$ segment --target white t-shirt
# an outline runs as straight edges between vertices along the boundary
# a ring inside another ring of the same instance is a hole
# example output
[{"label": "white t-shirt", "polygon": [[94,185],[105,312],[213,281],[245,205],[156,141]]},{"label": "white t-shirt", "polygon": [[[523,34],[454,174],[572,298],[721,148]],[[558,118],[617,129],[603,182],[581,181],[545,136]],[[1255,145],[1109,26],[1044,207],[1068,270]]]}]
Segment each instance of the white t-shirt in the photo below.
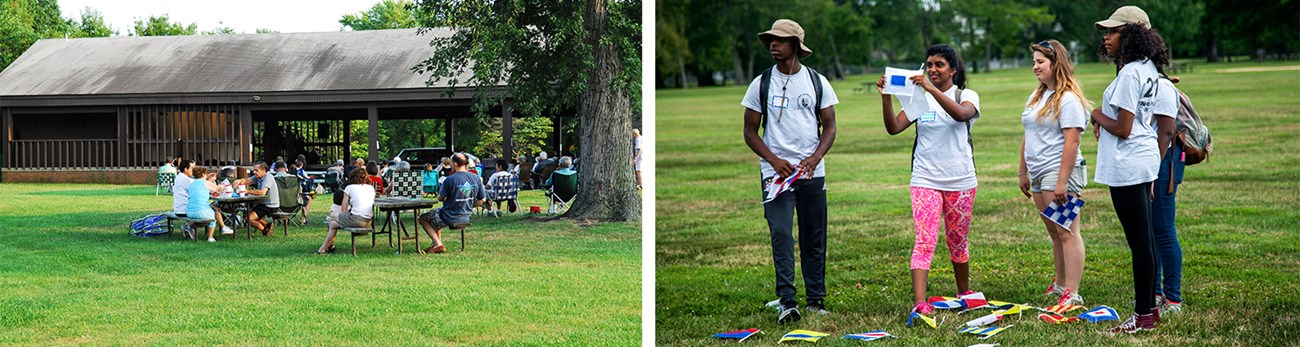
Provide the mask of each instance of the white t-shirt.
[{"label": "white t-shirt", "polygon": [[[819,114],[814,110],[816,103],[814,99],[816,93],[807,68],[801,65],[799,71],[792,75],[785,75],[773,66],[767,100],[759,100],[761,81],[761,75],[752,81],[741,103],[744,107],[762,113],[762,103],[767,103],[768,112],[762,141],[774,155],[794,165],[813,154],[819,144]],[[824,76],[819,76],[822,86],[821,108],[830,108],[839,102],[831,86]],[[760,168],[764,178],[776,176],[776,172],[766,160],[760,158]],[[813,178],[825,176],[824,161],[817,164],[813,174]]]},{"label": "white t-shirt", "polygon": [[495,186],[501,182],[497,182],[512,175],[510,172],[497,171],[491,175],[487,183],[488,186],[491,187]]},{"label": "white t-shirt", "polygon": [[1101,131],[1097,153],[1097,167],[1094,181],[1111,187],[1127,186],[1154,181],[1157,175],[1160,161],[1156,136],[1152,124],[1152,109],[1159,94],[1158,72],[1150,61],[1144,60],[1127,63],[1104,93],[1102,109],[1104,115],[1112,119],[1117,119],[1120,109],[1128,110],[1135,115],[1128,139],[1121,139],[1107,131]]},{"label": "white t-shirt", "polygon": [[[1046,90],[1038,102],[1025,108],[1022,114],[1021,122],[1025,129],[1024,142],[1024,157],[1029,177],[1037,177],[1048,172],[1059,170],[1063,156],[1066,139],[1062,129],[1077,128],[1086,131],[1088,125],[1087,112],[1075,93],[1067,93],[1062,95],[1059,105],[1059,112],[1055,120],[1045,119],[1040,123],[1038,119],[1038,115],[1053,94],[1054,90]],[[1083,157],[1081,149],[1076,149],[1076,166]]]},{"label": "white t-shirt", "polygon": [[[1156,100],[1152,107],[1152,111],[1154,115],[1172,118],[1176,118],[1179,111],[1179,99],[1178,92],[1173,83],[1169,79],[1161,77],[1158,81],[1157,95]],[[1152,129],[1158,132],[1158,123],[1153,116]]]},{"label": "white t-shirt", "polygon": [[352,184],[344,188],[344,192],[348,197],[351,210],[351,214],[369,219],[373,217],[373,208],[376,196],[374,187],[368,184]]},{"label": "white t-shirt", "polygon": [[[916,144],[913,151],[912,174],[909,185],[945,191],[963,191],[978,187],[973,159],[973,152],[967,123],[954,120],[940,105],[928,91],[925,95],[931,111],[917,117],[915,122],[917,134]],[[980,107],[979,95],[974,91],[969,89],[963,89],[961,103],[970,102],[978,111]],[[955,100],[958,89],[955,85],[943,93],[949,98]],[[978,114],[969,120],[970,126],[979,118]]]},{"label": "white t-shirt", "polygon": [[185,214],[187,210],[188,198],[188,188],[193,181],[194,180],[183,173],[178,173],[175,178],[172,188],[174,213],[179,214]]}]

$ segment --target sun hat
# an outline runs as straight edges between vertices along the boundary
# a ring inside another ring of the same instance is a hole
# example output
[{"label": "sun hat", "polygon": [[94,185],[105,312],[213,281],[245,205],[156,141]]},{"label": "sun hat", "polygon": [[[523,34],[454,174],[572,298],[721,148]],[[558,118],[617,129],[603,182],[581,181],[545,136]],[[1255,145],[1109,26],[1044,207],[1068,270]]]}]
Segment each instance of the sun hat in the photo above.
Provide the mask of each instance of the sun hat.
[{"label": "sun hat", "polygon": [[797,38],[800,50],[799,54],[800,58],[806,58],[812,54],[812,50],[805,45],[805,33],[803,29],[798,23],[788,19],[780,19],[774,22],[770,30],[758,34],[760,40],[765,47],[769,47],[772,37],[776,37]]},{"label": "sun hat", "polygon": [[1136,6],[1124,6],[1117,9],[1108,19],[1096,22],[1095,25],[1096,29],[1103,30],[1129,24],[1141,24],[1146,28],[1151,28],[1150,21],[1145,11]]}]

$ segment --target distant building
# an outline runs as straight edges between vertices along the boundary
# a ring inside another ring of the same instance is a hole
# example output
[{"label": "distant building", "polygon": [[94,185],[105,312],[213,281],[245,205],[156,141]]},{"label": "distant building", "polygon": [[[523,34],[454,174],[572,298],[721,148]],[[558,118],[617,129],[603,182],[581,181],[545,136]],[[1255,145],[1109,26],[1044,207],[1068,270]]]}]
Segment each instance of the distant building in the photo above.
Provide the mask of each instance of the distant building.
[{"label": "distant building", "polygon": [[[351,120],[369,120],[369,138],[377,137],[377,119],[438,118],[447,120],[445,139],[452,139],[450,119],[472,117],[471,104],[475,88],[462,88],[447,96],[448,79],[426,87],[427,75],[416,74],[410,69],[434,53],[428,43],[435,37],[451,35],[449,30],[432,30],[420,36],[415,29],[344,32],[60,39],[39,40],[0,75],[0,180],[7,182],[88,182],[145,183],[154,180],[157,166],[168,156],[188,158],[205,165],[246,165],[280,155],[293,159],[303,152],[317,163],[348,158]],[[503,152],[511,155],[511,112],[498,106],[488,113],[503,118]],[[380,160],[382,155],[371,139],[369,159]]]}]

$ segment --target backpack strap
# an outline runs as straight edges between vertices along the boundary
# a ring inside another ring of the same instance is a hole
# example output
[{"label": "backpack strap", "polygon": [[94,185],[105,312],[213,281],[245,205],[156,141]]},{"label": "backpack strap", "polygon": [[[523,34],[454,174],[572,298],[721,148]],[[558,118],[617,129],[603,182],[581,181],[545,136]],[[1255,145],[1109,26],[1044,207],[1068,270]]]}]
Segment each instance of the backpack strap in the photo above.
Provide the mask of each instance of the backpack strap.
[{"label": "backpack strap", "polygon": [[772,68],[767,69],[760,75],[760,94],[761,114],[761,118],[759,128],[759,130],[765,129],[766,121],[767,123],[768,107],[768,100],[771,76],[772,75],[772,71],[775,66]]},{"label": "backpack strap", "polygon": [[[767,118],[769,90],[771,85],[771,75],[776,66],[774,64],[773,67],[765,70],[761,75],[760,88],[761,117],[759,129],[765,129]],[[819,129],[821,126],[821,122],[819,114],[822,105],[823,87],[821,83],[821,75],[810,67],[802,66],[809,71],[810,80],[815,92],[815,97],[813,113]]]}]

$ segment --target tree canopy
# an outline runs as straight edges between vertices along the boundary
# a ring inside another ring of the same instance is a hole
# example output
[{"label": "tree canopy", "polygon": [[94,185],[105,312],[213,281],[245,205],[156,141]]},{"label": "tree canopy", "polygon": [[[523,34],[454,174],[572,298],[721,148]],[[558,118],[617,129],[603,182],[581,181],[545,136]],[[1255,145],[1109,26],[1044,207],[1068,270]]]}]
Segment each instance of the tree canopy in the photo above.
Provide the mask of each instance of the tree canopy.
[{"label": "tree canopy", "polygon": [[[417,17],[424,28],[445,27],[455,30],[451,36],[431,39],[431,44],[436,50],[432,57],[415,67],[416,72],[430,74],[430,83],[446,79],[452,86],[475,89],[475,109],[482,112],[509,99],[508,107],[523,115],[562,115],[576,108],[579,119],[580,159],[583,174],[579,175],[580,193],[564,217],[603,220],[637,220],[641,213],[640,197],[635,190],[631,160],[630,118],[640,110],[641,2],[637,0],[546,1],[542,0],[495,1],[421,0],[416,3]],[[468,79],[458,78],[463,73],[469,73]]]}]

